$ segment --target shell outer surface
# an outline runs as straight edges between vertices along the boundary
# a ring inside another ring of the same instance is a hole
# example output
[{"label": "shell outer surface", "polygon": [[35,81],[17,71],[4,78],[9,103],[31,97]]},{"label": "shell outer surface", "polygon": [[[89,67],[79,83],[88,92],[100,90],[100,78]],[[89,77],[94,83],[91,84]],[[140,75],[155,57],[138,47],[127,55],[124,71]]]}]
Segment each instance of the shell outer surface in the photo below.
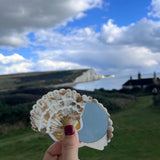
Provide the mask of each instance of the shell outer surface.
[{"label": "shell outer surface", "polygon": [[102,108],[107,115],[108,117],[108,124],[107,133],[100,139],[96,142],[91,143],[87,143],[81,142],[79,146],[82,147],[82,146],[86,146],[100,150],[103,150],[104,148],[110,141],[113,136],[112,131],[113,133],[113,129],[112,125],[113,123],[107,110],[104,106],[95,99],[89,96],[83,95],[82,96],[74,90],[66,89],[62,89],[58,90],[55,90],[44,95],[41,99],[37,100],[36,104],[33,107],[30,113],[32,115],[30,116],[32,128],[33,130],[49,134],[52,139],[56,141],[60,140],[63,138],[64,128],[66,125],[74,125],[77,130],[80,131],[83,127],[82,116],[84,109],[85,106],[87,102],[92,102],[98,104],[98,106]]},{"label": "shell outer surface", "polygon": [[[37,101],[30,113],[31,115],[30,119],[31,119],[32,130],[43,132],[54,136],[52,137],[58,136],[62,138],[63,134],[63,129],[65,125],[73,125],[75,126],[79,125],[79,130],[82,126],[81,121],[81,117],[84,107],[86,103],[85,97],[83,98],[80,94],[73,90],[72,92],[70,89],[64,90],[66,89],[63,89],[59,90],[55,90],[52,92],[50,92],[43,96],[41,99],[37,100]],[[55,139],[60,140],[56,138],[55,138]]]}]

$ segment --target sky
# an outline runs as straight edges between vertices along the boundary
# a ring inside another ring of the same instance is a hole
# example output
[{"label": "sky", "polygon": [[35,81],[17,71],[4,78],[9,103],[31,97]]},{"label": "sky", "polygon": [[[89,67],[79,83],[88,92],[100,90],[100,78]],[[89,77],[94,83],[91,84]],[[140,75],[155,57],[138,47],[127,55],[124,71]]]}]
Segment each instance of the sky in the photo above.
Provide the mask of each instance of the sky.
[{"label": "sky", "polygon": [[103,74],[113,74],[117,75],[143,73],[160,72],[160,0],[77,0],[35,0],[0,0],[0,74],[6,74],[27,72],[63,70],[74,69],[93,68],[97,72]]}]

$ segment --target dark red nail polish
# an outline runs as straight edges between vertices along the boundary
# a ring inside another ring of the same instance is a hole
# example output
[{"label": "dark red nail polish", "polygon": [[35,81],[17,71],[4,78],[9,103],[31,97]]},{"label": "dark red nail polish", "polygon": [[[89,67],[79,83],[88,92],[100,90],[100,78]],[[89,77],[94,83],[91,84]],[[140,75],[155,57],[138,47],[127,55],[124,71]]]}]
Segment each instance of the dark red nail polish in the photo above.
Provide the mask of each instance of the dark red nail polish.
[{"label": "dark red nail polish", "polygon": [[64,131],[65,135],[73,135],[74,133],[74,126],[72,125],[68,125],[64,127]]}]

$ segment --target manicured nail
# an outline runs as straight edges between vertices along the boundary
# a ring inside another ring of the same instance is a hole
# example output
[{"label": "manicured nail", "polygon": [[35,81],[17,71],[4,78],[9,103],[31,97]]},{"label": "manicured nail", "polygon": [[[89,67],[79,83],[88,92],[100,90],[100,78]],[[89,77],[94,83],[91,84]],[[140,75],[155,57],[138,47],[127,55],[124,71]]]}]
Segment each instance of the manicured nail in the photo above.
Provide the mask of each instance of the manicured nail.
[{"label": "manicured nail", "polygon": [[68,125],[64,127],[64,128],[65,135],[69,136],[67,135],[73,135],[74,133],[74,126],[72,125]]}]

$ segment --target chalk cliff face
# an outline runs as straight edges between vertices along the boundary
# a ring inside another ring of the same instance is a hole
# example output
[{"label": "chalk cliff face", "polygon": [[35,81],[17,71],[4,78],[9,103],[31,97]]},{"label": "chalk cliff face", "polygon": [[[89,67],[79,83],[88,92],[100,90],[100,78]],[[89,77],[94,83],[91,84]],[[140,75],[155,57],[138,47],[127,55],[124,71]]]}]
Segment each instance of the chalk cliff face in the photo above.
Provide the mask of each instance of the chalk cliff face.
[{"label": "chalk cliff face", "polygon": [[93,81],[98,80],[106,77],[97,73],[94,73],[96,72],[92,69],[90,69],[84,72],[83,73],[83,74],[75,79],[74,83],[80,83]]}]

